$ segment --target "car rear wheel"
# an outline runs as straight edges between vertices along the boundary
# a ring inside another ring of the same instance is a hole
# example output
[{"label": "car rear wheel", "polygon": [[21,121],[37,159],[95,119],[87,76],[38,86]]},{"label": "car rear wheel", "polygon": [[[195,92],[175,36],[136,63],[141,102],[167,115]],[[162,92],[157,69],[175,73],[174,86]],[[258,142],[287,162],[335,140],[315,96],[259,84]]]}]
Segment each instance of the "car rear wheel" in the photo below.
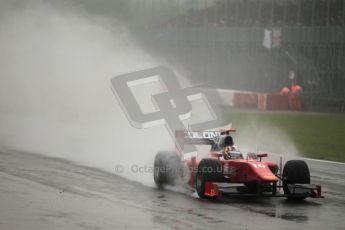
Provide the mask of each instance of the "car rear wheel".
[{"label": "car rear wheel", "polygon": [[198,166],[198,170],[196,174],[195,186],[197,193],[200,198],[207,198],[207,196],[205,196],[205,182],[208,181],[216,182],[220,182],[224,180],[222,173],[222,166],[220,162],[218,160],[214,159],[202,159]]},{"label": "car rear wheel", "polygon": [[[305,161],[299,160],[289,160],[285,165],[283,171],[283,186],[284,194],[286,195],[290,195],[291,193],[288,187],[289,184],[310,184],[310,172],[308,166]],[[307,196],[302,196],[296,197],[290,196],[286,197],[291,200],[304,200],[304,199],[309,196],[305,195]]]},{"label": "car rear wheel", "polygon": [[154,169],[153,174],[154,180],[156,184],[159,188],[163,188],[165,184],[166,185],[175,185],[175,183],[179,176],[179,174],[182,168],[181,160],[180,159],[176,152],[170,151],[163,151],[157,153],[154,162]]}]

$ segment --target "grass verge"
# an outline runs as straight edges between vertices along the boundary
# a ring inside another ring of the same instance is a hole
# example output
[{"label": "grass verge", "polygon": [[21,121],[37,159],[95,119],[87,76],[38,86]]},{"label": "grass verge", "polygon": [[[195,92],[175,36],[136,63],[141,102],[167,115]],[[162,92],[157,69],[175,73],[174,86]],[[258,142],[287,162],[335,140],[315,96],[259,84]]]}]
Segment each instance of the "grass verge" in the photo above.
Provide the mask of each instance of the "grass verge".
[{"label": "grass verge", "polygon": [[231,112],[231,119],[235,127],[241,132],[241,128],[246,126],[247,123],[254,120],[262,125],[270,125],[278,128],[288,135],[293,140],[301,155],[308,157],[320,159],[345,162],[345,115],[323,114],[310,113],[292,112],[256,112],[238,111],[236,112]]}]

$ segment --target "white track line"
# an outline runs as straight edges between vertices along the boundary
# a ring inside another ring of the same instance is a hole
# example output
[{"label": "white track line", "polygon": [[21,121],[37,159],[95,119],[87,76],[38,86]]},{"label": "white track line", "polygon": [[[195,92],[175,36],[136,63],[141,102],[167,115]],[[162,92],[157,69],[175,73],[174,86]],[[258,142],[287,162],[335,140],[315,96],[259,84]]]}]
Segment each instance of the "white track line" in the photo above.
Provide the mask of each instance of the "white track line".
[{"label": "white track line", "polygon": [[345,163],[341,162],[332,161],[326,160],[315,159],[311,158],[299,157],[297,158],[302,159],[310,161],[320,162],[324,163],[333,164],[345,165]]},{"label": "white track line", "polygon": [[276,153],[274,153],[268,152],[269,155],[282,156],[280,157],[287,158],[292,158],[303,159],[303,160],[319,162],[324,163],[332,164],[345,165],[345,163],[341,162],[340,162],[325,160],[316,159],[303,157],[295,156],[289,156]]}]

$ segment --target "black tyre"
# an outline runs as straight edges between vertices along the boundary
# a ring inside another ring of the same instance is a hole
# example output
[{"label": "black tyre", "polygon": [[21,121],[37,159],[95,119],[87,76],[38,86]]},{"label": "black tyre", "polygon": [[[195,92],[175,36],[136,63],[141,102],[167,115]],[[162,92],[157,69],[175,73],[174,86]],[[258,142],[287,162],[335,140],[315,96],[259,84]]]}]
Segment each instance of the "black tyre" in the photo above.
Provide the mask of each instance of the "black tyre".
[{"label": "black tyre", "polygon": [[254,194],[258,192],[258,187],[259,189],[258,185],[259,186],[257,182],[246,182],[248,183],[244,183],[245,187],[245,192]]},{"label": "black tyre", "polygon": [[206,181],[219,182],[224,181],[224,178],[222,174],[222,166],[219,160],[213,159],[202,159],[198,166],[198,170],[196,173],[195,185],[197,193],[198,194],[200,198],[206,198],[205,194],[204,196],[205,190],[205,183]]},{"label": "black tyre", "polygon": [[153,174],[155,183],[158,187],[163,188],[165,184],[166,185],[175,185],[175,183],[182,169],[182,165],[181,161],[179,157],[175,152],[168,151],[164,151],[162,152],[158,152],[155,158],[154,163],[154,170]]},{"label": "black tyre", "polygon": [[[310,173],[308,165],[304,161],[300,160],[291,160],[286,163],[283,170],[283,186],[284,194],[289,195],[290,193],[289,189],[288,188],[288,184],[310,184]],[[307,196],[295,197],[287,197],[288,199],[293,200],[303,200],[308,196],[306,195]]]}]

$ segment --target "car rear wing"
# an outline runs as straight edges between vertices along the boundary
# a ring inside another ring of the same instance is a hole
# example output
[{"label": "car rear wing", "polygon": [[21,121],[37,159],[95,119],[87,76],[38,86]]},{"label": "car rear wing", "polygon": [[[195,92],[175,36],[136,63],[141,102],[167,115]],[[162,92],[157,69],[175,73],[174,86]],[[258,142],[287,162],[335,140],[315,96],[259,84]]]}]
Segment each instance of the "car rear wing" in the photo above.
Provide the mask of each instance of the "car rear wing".
[{"label": "car rear wing", "polygon": [[214,145],[215,143],[215,139],[221,135],[221,131],[175,131],[175,138],[176,142],[175,144],[176,150],[179,154],[183,154],[184,146],[187,145]]}]

